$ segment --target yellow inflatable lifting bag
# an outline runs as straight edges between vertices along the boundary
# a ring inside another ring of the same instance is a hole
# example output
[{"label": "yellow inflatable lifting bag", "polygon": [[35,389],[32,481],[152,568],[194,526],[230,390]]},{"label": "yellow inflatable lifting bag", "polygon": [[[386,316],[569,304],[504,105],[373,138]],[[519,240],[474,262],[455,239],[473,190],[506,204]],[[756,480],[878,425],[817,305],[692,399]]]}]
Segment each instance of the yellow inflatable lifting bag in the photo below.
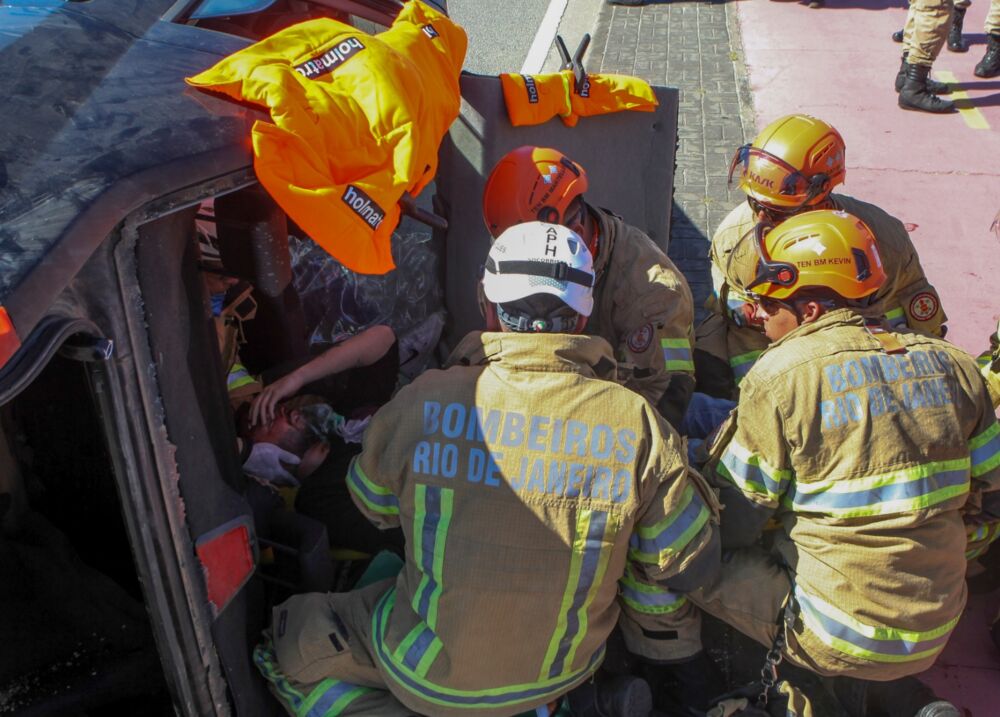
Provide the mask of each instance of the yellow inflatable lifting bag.
[{"label": "yellow inflatable lifting bag", "polygon": [[256,173],[264,188],[310,237],[352,271],[379,275],[395,268],[390,252],[391,236],[399,221],[398,201],[405,190],[416,196],[436,174],[438,145],[457,114],[460,101],[459,78],[468,42],[464,30],[444,15],[417,0],[410,1],[388,30],[374,37],[338,21],[323,18],[295,25],[229,56],[210,69],[186,80],[190,85],[268,108],[273,124],[258,120],[251,129]]}]

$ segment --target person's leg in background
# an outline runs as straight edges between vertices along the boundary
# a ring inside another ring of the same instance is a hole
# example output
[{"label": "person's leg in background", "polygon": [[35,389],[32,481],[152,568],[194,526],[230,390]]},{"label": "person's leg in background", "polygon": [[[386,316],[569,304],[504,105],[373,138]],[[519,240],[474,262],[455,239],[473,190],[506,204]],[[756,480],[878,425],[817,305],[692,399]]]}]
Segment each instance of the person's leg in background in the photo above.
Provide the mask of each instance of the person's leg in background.
[{"label": "person's leg in background", "polygon": [[953,13],[953,0],[911,0],[904,35],[904,50],[901,65],[896,78],[896,88],[899,93],[898,104],[903,109],[922,111],[933,113],[946,113],[955,111],[953,102],[937,97],[948,87],[929,78],[931,66],[945,44]]},{"label": "person's leg in background", "polygon": [[974,72],[977,77],[990,78],[1000,75],[1000,0],[991,0],[990,8],[984,28],[987,35],[987,48],[984,56],[976,66]]}]

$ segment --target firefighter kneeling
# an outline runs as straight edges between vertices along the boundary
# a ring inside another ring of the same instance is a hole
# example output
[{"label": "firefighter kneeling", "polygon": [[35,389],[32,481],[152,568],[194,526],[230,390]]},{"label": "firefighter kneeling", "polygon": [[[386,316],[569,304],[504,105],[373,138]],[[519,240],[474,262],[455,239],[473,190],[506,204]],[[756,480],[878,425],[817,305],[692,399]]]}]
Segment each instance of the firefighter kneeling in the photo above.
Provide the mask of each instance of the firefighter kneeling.
[{"label": "firefighter kneeling", "polygon": [[[1000,432],[986,388],[971,357],[939,338],[871,323],[861,314],[886,277],[873,235],[863,222],[845,212],[822,210],[799,214],[769,231],[763,225],[750,237],[758,256],[756,277],[744,287],[771,343],[742,382],[738,407],[711,445],[708,476],[720,490],[723,561],[719,579],[688,596],[697,605],[797,664],[821,675],[851,715],[959,715],[912,676],[930,667],[945,645],[966,604],[964,512],[1000,513]],[[778,522],[769,551],[757,545],[767,521]]]},{"label": "firefighter kneeling", "polygon": [[570,698],[574,715],[646,715],[650,710],[650,693],[639,679],[610,680],[620,689],[596,690],[590,680],[604,658],[605,642],[623,613],[635,629],[625,637],[631,650],[655,657],[675,622],[695,610],[673,591],[692,590],[710,580],[719,563],[716,496],[696,473],[689,472],[680,438],[643,397],[615,383],[616,360],[606,340],[579,334],[593,306],[594,269],[585,241],[566,227],[533,222],[508,228],[493,244],[485,265],[484,294],[500,331],[469,334],[456,349],[445,371],[426,371],[374,416],[346,480],[356,504],[378,527],[401,526],[406,538],[406,564],[399,576],[348,593],[299,595],[273,609],[272,649],[257,650],[258,664],[291,711],[327,714],[424,715],[509,715],[544,706],[583,684]]}]

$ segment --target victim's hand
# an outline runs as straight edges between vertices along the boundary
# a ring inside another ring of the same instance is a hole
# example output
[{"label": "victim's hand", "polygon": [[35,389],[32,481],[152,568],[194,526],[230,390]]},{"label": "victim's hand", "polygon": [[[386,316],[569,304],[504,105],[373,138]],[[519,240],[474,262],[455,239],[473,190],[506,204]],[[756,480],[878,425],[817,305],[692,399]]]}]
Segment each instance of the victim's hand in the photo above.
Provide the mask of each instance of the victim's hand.
[{"label": "victim's hand", "polygon": [[330,451],[330,445],[324,441],[320,441],[309,447],[304,454],[298,466],[297,473],[297,477],[301,480],[313,473],[326,459]]},{"label": "victim's hand", "polygon": [[274,420],[277,406],[281,401],[296,394],[302,387],[302,382],[294,372],[266,386],[262,392],[254,398],[251,404],[249,417],[251,426],[259,425],[268,425]]}]

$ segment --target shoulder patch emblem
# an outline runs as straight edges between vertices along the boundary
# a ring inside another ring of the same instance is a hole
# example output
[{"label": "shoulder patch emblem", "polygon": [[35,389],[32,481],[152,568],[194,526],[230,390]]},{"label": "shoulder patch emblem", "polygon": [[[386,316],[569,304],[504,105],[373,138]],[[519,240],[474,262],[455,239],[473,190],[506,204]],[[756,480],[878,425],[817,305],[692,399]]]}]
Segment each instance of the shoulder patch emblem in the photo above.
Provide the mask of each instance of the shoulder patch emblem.
[{"label": "shoulder patch emblem", "polygon": [[920,292],[911,299],[909,306],[909,314],[919,321],[927,321],[936,316],[940,309],[939,302],[936,296],[929,292]]},{"label": "shoulder patch emblem", "polygon": [[635,353],[642,353],[648,349],[651,345],[654,333],[652,324],[648,323],[641,327],[628,336],[627,343],[629,350]]}]

